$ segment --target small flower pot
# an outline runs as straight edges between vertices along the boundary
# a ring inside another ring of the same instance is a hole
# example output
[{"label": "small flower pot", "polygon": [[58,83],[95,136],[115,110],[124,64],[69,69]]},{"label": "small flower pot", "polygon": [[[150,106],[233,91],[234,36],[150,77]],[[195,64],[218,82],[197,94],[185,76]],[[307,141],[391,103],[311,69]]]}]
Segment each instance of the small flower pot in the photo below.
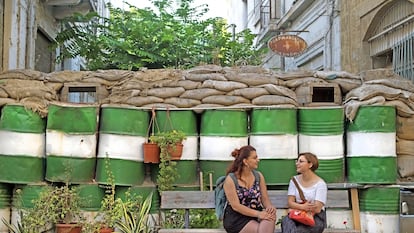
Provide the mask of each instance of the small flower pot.
[{"label": "small flower pot", "polygon": [[143,151],[144,163],[159,163],[160,161],[160,150],[159,146],[155,143],[144,143],[143,146]]},{"label": "small flower pot", "polygon": [[178,143],[174,145],[169,145],[167,149],[167,150],[171,157],[171,160],[180,160],[182,156],[183,149],[183,145],[182,143]]},{"label": "small flower pot", "polygon": [[61,223],[57,223],[59,224],[55,224],[56,232],[57,233],[80,233],[82,228],[79,224],[73,223],[67,224]]},{"label": "small flower pot", "polygon": [[114,229],[112,228],[105,227],[100,229],[100,233],[113,233],[114,231]]}]

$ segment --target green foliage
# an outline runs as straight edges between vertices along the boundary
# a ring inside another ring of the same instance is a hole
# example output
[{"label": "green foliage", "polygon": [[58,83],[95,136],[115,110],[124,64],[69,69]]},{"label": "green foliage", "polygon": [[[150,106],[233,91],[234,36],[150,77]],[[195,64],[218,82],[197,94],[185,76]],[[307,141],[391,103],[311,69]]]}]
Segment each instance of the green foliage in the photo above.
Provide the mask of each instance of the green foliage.
[{"label": "green foliage", "polygon": [[152,201],[152,192],[145,200],[138,205],[134,206],[131,210],[131,206],[127,203],[123,202],[120,203],[121,209],[122,207],[123,218],[117,221],[116,222],[116,227],[120,233],[147,233],[154,232],[154,229],[150,228],[148,223],[149,213],[151,207]]},{"label": "green foliage", "polygon": [[252,45],[255,35],[248,30],[233,35],[227,31],[229,26],[223,18],[216,18],[200,19],[208,10],[207,5],[192,7],[193,0],[179,0],[179,7],[172,7],[175,1],[167,0],[152,0],[155,10],[149,8],[141,9],[131,6],[127,11],[109,6],[110,12],[110,18],[103,18],[94,13],[90,13],[84,16],[78,14],[68,18],[61,23],[64,30],[57,35],[55,47],[61,47],[60,60],[80,56],[85,57],[89,70],[117,68],[116,69],[136,70],[142,67],[155,68],[188,68],[204,63],[231,66],[241,62],[252,65],[260,64],[260,56],[263,52],[254,49]]},{"label": "green foliage", "polygon": [[209,228],[213,229],[219,227],[221,223],[217,218],[215,214],[215,211],[210,209],[195,209],[190,211],[190,224],[191,228]]}]

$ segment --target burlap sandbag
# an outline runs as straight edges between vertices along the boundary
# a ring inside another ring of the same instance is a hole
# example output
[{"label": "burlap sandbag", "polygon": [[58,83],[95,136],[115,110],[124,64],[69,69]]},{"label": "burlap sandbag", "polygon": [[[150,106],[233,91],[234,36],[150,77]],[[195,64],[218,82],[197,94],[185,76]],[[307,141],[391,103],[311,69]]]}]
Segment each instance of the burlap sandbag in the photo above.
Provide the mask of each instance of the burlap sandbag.
[{"label": "burlap sandbag", "polygon": [[402,139],[398,137],[397,138],[396,147],[396,151],[398,155],[414,155],[414,140],[408,140]]},{"label": "burlap sandbag", "polygon": [[384,97],[382,96],[376,96],[372,98],[364,101],[353,100],[349,100],[345,103],[343,104],[344,108],[345,115],[348,120],[352,122],[354,119],[360,106],[365,105],[383,105],[386,101]]},{"label": "burlap sandbag", "polygon": [[290,88],[294,89],[304,84],[311,83],[328,83],[327,81],[319,78],[311,77],[302,77],[304,78],[299,78],[286,81],[284,81],[283,85]]},{"label": "burlap sandbag", "polygon": [[46,100],[38,97],[28,97],[21,100],[20,99],[20,103],[23,104],[26,109],[29,109],[37,113],[43,118],[45,118],[46,117],[48,113],[48,109],[49,101]]},{"label": "burlap sandbag", "polygon": [[108,87],[113,85],[113,82],[112,81],[108,81],[108,80],[97,77],[88,77],[90,76],[83,78],[82,79],[80,82],[85,83],[97,83],[101,85],[107,86]]},{"label": "burlap sandbag", "polygon": [[362,80],[360,76],[355,74],[350,73],[345,71],[315,71],[314,73],[314,77],[318,77],[319,78],[333,80],[337,78],[346,78],[351,79]]},{"label": "burlap sandbag", "polygon": [[0,79],[16,79],[31,80],[35,80],[42,81],[46,79],[46,74],[42,72],[34,70],[28,69],[14,69],[12,70],[8,70],[0,73]]},{"label": "burlap sandbag", "polygon": [[269,84],[265,84],[258,87],[262,87],[266,89],[271,95],[275,95],[284,96],[288,97],[296,101],[297,101],[297,97],[295,92],[292,90],[286,87],[277,85]]},{"label": "burlap sandbag", "polygon": [[132,77],[134,72],[134,71],[112,69],[111,69],[109,70],[98,70],[89,74],[88,77],[94,77],[104,79],[108,81],[118,81],[122,79],[126,79]]},{"label": "burlap sandbag", "polygon": [[402,117],[397,115],[396,123],[397,135],[400,139],[410,140],[414,140],[414,115],[412,115],[409,117]]},{"label": "burlap sandbag", "polygon": [[209,88],[199,88],[201,89],[188,90],[183,93],[180,97],[183,98],[189,98],[198,100],[202,100],[204,98],[208,96],[219,95],[226,94],[223,92],[215,89]]},{"label": "burlap sandbag", "polygon": [[195,113],[200,114],[204,112],[204,110],[209,109],[216,109],[222,107],[224,107],[224,105],[216,104],[202,104],[204,103],[197,105],[192,108]]},{"label": "burlap sandbag", "polygon": [[266,74],[270,74],[272,73],[271,70],[267,69],[260,66],[245,65],[245,66],[226,67],[223,67],[223,71],[225,72],[229,72],[246,73],[254,73],[259,74],[257,73]]},{"label": "burlap sandbag", "polygon": [[50,82],[59,82],[63,83],[68,82],[72,82],[81,81],[84,77],[88,76],[91,72],[92,71],[70,71],[66,70],[64,71],[58,71],[46,74],[46,79]]},{"label": "burlap sandbag", "polygon": [[269,93],[265,88],[259,87],[249,87],[247,88],[237,89],[232,91],[227,94],[229,95],[238,96],[242,96],[248,99],[253,99],[259,96],[264,95],[268,95]]},{"label": "burlap sandbag", "polygon": [[161,98],[177,97],[184,93],[185,91],[186,90],[182,87],[165,87],[163,88],[154,88],[142,91],[141,94],[143,96],[147,96],[145,95],[151,96],[155,96]]},{"label": "burlap sandbag", "polygon": [[136,96],[134,97],[128,98],[125,103],[128,104],[139,107],[142,106],[149,104],[162,103],[163,103],[164,99],[158,97],[152,96]]},{"label": "burlap sandbag", "polygon": [[251,103],[250,100],[240,96],[236,96],[220,95],[212,95],[214,96],[209,96],[202,99],[202,103],[207,104],[218,104],[226,106],[228,106],[243,103]]},{"label": "burlap sandbag", "polygon": [[5,104],[17,103],[18,101],[14,99],[10,98],[0,98],[0,106],[7,105]]},{"label": "burlap sandbag", "polygon": [[252,104],[256,105],[265,106],[270,105],[289,104],[293,105],[298,106],[297,102],[288,97],[275,95],[262,95],[264,96],[260,96],[252,100]]},{"label": "burlap sandbag", "polygon": [[0,98],[7,98],[8,96],[7,92],[0,86]]},{"label": "burlap sandbag", "polygon": [[117,84],[112,87],[112,91],[116,91],[127,90],[136,89],[141,90],[145,89],[149,87],[149,84],[146,82],[140,80],[132,79],[130,80],[124,81]]},{"label": "burlap sandbag", "polygon": [[197,82],[189,80],[177,80],[175,81],[174,81],[167,83],[164,84],[164,87],[182,87],[186,90],[190,90],[200,88],[202,84],[202,82]]},{"label": "burlap sandbag", "polygon": [[400,177],[405,178],[414,176],[414,155],[398,155],[397,158],[398,172],[400,176]]},{"label": "burlap sandbag", "polygon": [[187,73],[194,74],[202,74],[217,73],[221,73],[223,69],[222,67],[217,65],[210,64],[208,65],[202,65],[191,68],[186,71]]},{"label": "burlap sandbag", "polygon": [[56,92],[52,89],[45,85],[42,81],[32,80],[7,79],[5,80],[1,80],[0,85],[2,89],[6,91],[9,97],[18,100],[28,97],[38,97],[49,100],[58,100]]},{"label": "burlap sandbag", "polygon": [[236,82],[243,83],[249,86],[249,87],[262,85],[265,84],[273,84],[278,85],[282,83],[282,81],[275,76],[270,74],[265,74],[247,73],[227,72],[225,74],[227,80]]},{"label": "burlap sandbag", "polygon": [[202,88],[211,88],[216,89],[220,91],[228,92],[236,89],[245,88],[247,87],[247,85],[243,83],[231,81],[221,81],[211,80],[208,80],[204,81],[201,87]]},{"label": "burlap sandbag", "polygon": [[336,83],[340,86],[342,94],[344,95],[350,91],[362,85],[362,81],[357,79],[338,78],[337,78],[333,80],[328,80],[329,83]]},{"label": "burlap sandbag", "polygon": [[405,90],[410,92],[414,92],[414,85],[411,80],[409,80],[401,78],[396,78],[392,79],[381,79],[373,80],[365,82],[365,84],[379,84],[390,87],[394,88],[399,89]]},{"label": "burlap sandbag", "polygon": [[386,101],[384,104],[384,105],[389,106],[394,106],[397,110],[397,115],[401,116],[402,117],[410,117],[414,114],[414,110],[409,106],[407,104],[400,100],[395,100],[391,101]]},{"label": "burlap sandbag", "polygon": [[206,80],[212,80],[223,81],[227,81],[226,77],[221,73],[203,73],[199,74],[189,73],[184,72],[184,74],[183,74],[186,80],[196,81],[197,82],[202,82]]},{"label": "burlap sandbag", "polygon": [[132,78],[140,80],[146,82],[155,82],[163,80],[167,80],[171,81],[176,80],[183,80],[183,74],[182,76],[183,71],[176,69],[147,69],[149,70],[138,71],[134,72]]},{"label": "burlap sandbag", "polygon": [[277,72],[275,72],[274,75],[283,80],[289,80],[306,77],[311,77],[314,75],[314,71],[306,70],[299,70],[300,71],[281,72],[283,71]]},{"label": "burlap sandbag", "polygon": [[164,100],[164,103],[169,104],[171,104],[180,108],[190,108],[197,105],[201,104],[201,101],[199,100],[194,99],[184,98],[171,97]]},{"label": "burlap sandbag", "polygon": [[389,100],[393,100],[397,99],[401,97],[405,98],[409,98],[410,94],[411,93],[398,89],[392,88],[390,87],[377,84],[364,84],[359,87],[354,89],[347,93],[345,97],[345,101],[350,100],[348,99],[353,99],[362,101],[373,98],[375,96],[382,96],[386,99]]}]

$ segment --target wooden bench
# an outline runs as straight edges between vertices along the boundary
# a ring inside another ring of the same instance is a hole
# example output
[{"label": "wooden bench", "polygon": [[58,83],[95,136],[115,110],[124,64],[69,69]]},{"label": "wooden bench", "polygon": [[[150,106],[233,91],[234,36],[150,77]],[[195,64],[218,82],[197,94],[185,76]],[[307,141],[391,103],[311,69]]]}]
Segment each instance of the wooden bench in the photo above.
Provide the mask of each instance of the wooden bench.
[{"label": "wooden bench", "polygon": [[[176,209],[185,209],[184,219],[185,221],[184,229],[160,229],[158,233],[224,233],[225,229],[190,229],[189,226],[190,219],[189,218],[190,214],[189,213],[190,209],[215,209],[215,204],[214,191],[163,191],[161,195],[161,201],[160,206],[161,210]],[[354,223],[353,229],[325,229],[324,233],[359,233],[361,228],[360,223],[358,192],[356,184],[341,183],[339,184],[328,184],[328,194],[326,208],[341,208],[352,209],[353,225]],[[268,190],[269,196],[273,204],[279,209],[287,209],[287,190]],[[280,229],[276,229],[275,233],[280,231]],[[351,197],[351,204],[350,206],[349,197]]]}]

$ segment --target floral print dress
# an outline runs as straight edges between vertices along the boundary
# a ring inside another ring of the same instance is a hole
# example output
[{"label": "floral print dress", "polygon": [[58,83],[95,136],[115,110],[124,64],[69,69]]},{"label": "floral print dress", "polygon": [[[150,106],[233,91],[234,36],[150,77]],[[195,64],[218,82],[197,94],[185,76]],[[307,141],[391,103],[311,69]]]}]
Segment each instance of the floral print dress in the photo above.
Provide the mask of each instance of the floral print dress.
[{"label": "floral print dress", "polygon": [[[261,199],[261,194],[259,180],[257,171],[253,171],[255,174],[255,181],[254,185],[250,188],[243,187],[238,185],[237,179],[233,173],[229,174],[232,178],[236,186],[236,190],[240,203],[241,204],[253,209],[260,211],[264,208]],[[243,215],[233,210],[229,204],[225,210],[224,218],[223,221],[223,225],[225,229],[228,233],[236,233],[240,232],[243,227],[251,220],[257,220],[257,218],[252,217]]]}]

